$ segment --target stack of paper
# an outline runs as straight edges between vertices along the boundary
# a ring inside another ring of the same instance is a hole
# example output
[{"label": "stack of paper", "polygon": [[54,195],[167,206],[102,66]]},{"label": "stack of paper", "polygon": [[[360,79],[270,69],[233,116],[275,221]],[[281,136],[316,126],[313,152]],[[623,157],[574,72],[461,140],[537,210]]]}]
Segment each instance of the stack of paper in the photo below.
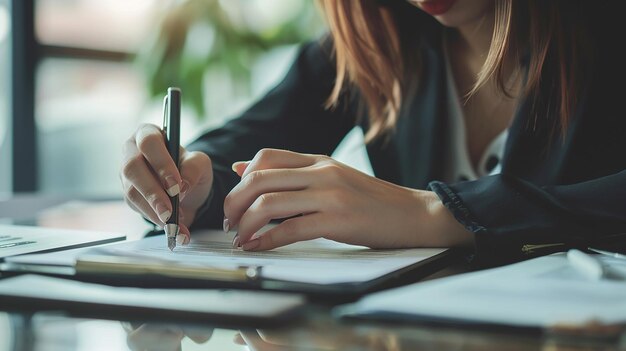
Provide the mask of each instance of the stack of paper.
[{"label": "stack of paper", "polygon": [[[495,324],[527,327],[546,327],[563,324],[584,324],[591,321],[609,324],[626,322],[626,282],[613,280],[590,280],[573,268],[564,254],[555,254],[499,268],[415,284],[370,295],[354,304],[340,307],[337,311],[342,316],[382,319],[425,320]],[[605,263],[615,269],[626,272],[626,262],[615,259],[604,259]]]}]

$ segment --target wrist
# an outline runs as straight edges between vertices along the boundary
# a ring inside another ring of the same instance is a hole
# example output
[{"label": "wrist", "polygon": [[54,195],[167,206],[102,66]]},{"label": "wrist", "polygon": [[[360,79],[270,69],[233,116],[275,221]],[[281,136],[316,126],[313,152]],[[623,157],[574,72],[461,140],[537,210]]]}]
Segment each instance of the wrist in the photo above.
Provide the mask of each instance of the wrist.
[{"label": "wrist", "polygon": [[455,219],[452,213],[445,206],[437,194],[431,191],[420,191],[426,208],[427,218],[429,225],[428,235],[429,246],[444,247],[451,247],[468,246],[472,244],[474,239],[474,235]]}]

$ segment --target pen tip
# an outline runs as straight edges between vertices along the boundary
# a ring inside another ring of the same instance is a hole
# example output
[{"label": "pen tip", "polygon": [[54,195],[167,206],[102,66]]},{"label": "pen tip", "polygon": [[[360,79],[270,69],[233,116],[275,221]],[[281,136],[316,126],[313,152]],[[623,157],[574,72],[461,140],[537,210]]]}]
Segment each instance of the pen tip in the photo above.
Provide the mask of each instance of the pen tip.
[{"label": "pen tip", "polygon": [[173,251],[176,246],[176,242],[174,237],[169,237],[168,240],[168,248],[171,250],[169,251]]},{"label": "pen tip", "polygon": [[179,232],[179,226],[176,224],[167,224],[164,226],[164,230],[167,238],[167,245],[171,252],[172,251],[173,251],[176,246],[176,237],[178,236]]}]

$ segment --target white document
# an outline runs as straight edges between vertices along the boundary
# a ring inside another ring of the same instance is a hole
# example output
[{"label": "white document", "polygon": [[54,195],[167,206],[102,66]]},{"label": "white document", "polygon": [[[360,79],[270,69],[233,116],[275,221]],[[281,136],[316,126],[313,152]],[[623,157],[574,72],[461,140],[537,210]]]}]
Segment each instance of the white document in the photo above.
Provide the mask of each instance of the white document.
[{"label": "white document", "polygon": [[[626,323],[626,281],[590,280],[570,266],[565,254],[555,254],[499,268],[465,274],[407,286],[369,295],[352,305],[340,307],[338,312],[353,315],[366,315],[373,318],[377,316],[431,318],[470,322],[499,324],[530,327],[547,327],[562,323],[573,324],[582,324],[592,321],[598,321],[604,323]],[[626,271],[626,260],[604,259],[605,263],[618,270]]]},{"label": "white document", "polygon": [[446,249],[420,249],[374,250],[365,247],[343,244],[324,239],[320,239],[297,243],[270,251],[248,252],[233,248],[231,243],[233,234],[226,234],[220,231],[193,232],[191,243],[186,246],[177,246],[173,253],[168,250],[165,237],[153,237],[140,240],[109,245],[95,249],[95,252],[114,256],[140,258],[158,261],[168,261],[174,264],[213,267],[224,267],[249,266],[262,267],[261,276],[266,278],[305,283],[319,284],[360,283],[375,279],[442,253]]},{"label": "white document", "polygon": [[72,230],[10,225],[0,225],[0,260],[7,257],[29,253],[60,249],[100,244],[110,242],[122,240],[126,237],[122,234]]},{"label": "white document", "polygon": [[5,258],[5,262],[10,264],[23,265],[56,266],[59,267],[74,267],[76,263],[76,259],[80,256],[88,252],[99,245],[95,245],[88,247],[83,247],[47,253],[39,253],[14,256]]}]

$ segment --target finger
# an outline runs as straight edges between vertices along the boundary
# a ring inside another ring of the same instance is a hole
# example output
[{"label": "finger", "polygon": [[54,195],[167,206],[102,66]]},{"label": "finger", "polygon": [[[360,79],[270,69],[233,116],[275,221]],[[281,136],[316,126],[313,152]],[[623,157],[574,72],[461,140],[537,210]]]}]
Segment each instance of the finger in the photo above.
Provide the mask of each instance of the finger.
[{"label": "finger", "polygon": [[204,153],[195,151],[193,152],[185,152],[181,158],[180,167],[180,172],[183,182],[182,190],[181,191],[185,193],[191,189],[195,188],[198,184],[205,183],[211,183],[212,171],[212,163],[208,155]]},{"label": "finger", "polygon": [[176,238],[177,245],[186,246],[190,243],[190,231],[188,227],[184,224],[180,223],[182,224],[179,224],[179,233]]},{"label": "finger", "polygon": [[315,212],[319,210],[320,202],[318,196],[318,192],[308,191],[283,191],[285,192],[266,193],[259,196],[245,212],[239,221],[238,232],[239,239],[241,244],[245,244],[261,229],[273,219],[278,219],[290,217],[305,213]]},{"label": "finger", "polygon": [[127,339],[128,346],[133,350],[176,350],[180,349],[180,343],[184,336],[182,329],[172,326],[165,326],[145,324],[128,334]]},{"label": "finger", "polygon": [[171,203],[168,195],[149,167],[141,154],[133,143],[127,142],[125,146],[127,156],[128,155],[122,170],[124,181],[133,186],[143,197],[153,210],[159,217],[165,223],[171,214]]},{"label": "finger", "polygon": [[148,219],[156,225],[162,227],[164,226],[164,223],[158,216],[152,208],[138,191],[131,185],[125,191],[125,200],[129,207],[140,214]]},{"label": "finger", "polygon": [[328,215],[319,212],[289,219],[270,229],[258,237],[248,242],[242,246],[243,250],[250,251],[256,251],[269,250],[297,242],[323,237],[327,236],[333,228],[331,226],[328,219]]},{"label": "finger", "polygon": [[244,340],[240,333],[238,331],[233,338],[233,342],[238,345],[245,346],[247,345]]},{"label": "finger", "polygon": [[231,167],[233,171],[241,177],[251,161],[240,161],[233,163]]},{"label": "finger", "polygon": [[245,176],[240,183],[237,184],[226,197],[224,203],[224,213],[232,228],[237,225],[242,215],[260,195],[273,192],[302,190],[306,188],[314,181],[312,174],[305,169],[300,168],[296,169],[272,169],[256,171]]},{"label": "finger", "polygon": [[[156,213],[152,210],[150,206],[139,192],[131,186],[129,190],[127,190],[125,199],[128,206],[133,210],[139,213],[146,218],[159,227],[162,227],[166,224],[160,220]],[[189,229],[182,222],[185,218],[183,209],[179,207],[178,215],[179,213],[180,231],[184,234],[186,234],[187,238],[179,244],[186,245],[189,243],[190,233]],[[130,201],[129,198],[133,198],[133,201]]]},{"label": "finger", "polygon": [[188,337],[196,343],[201,344],[207,342],[212,336],[213,332],[213,328],[197,327],[182,327],[183,330],[186,336]]},{"label": "finger", "polygon": [[149,165],[158,177],[164,188],[170,196],[179,195],[181,185],[181,178],[177,166],[171,158],[166,146],[164,137],[161,129],[154,125],[146,124],[140,127],[136,134],[136,145],[139,150],[147,161]]},{"label": "finger", "polygon": [[201,152],[186,152],[184,156],[181,160],[181,174],[183,181],[183,185],[181,189],[180,199],[181,209],[187,210],[183,213],[190,215],[186,219],[180,218],[185,224],[190,225],[193,220],[198,208],[205,202],[211,191],[213,180],[212,164],[210,158],[205,154]]},{"label": "finger", "polygon": [[241,330],[240,335],[250,351],[272,351],[285,350],[285,345],[276,345],[267,343],[259,334],[259,333],[254,330]]},{"label": "finger", "polygon": [[318,157],[312,155],[293,152],[291,151],[275,149],[261,149],[254,157],[241,175],[242,178],[246,177],[249,173],[259,170],[285,168],[297,168],[309,166],[315,163]]}]

